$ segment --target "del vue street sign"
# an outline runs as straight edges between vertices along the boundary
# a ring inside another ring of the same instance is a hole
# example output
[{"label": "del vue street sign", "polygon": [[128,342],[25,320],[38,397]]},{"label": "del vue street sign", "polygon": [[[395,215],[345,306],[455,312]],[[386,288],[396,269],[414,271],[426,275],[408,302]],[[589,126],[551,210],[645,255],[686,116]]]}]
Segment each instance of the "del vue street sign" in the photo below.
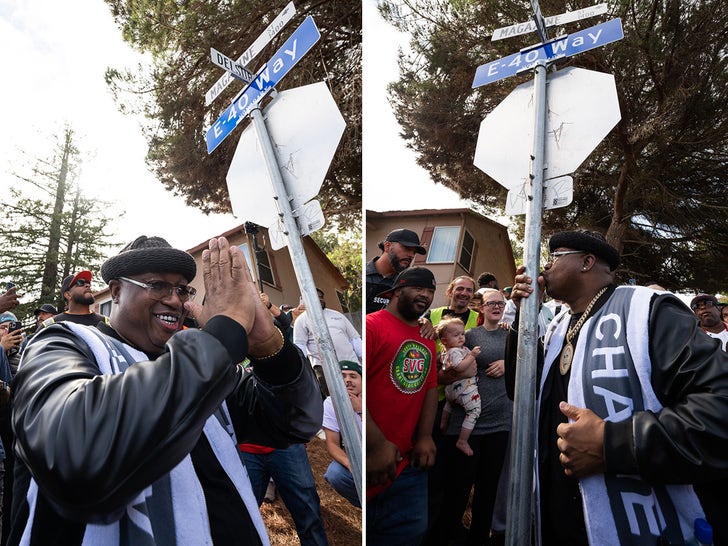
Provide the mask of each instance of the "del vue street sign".
[{"label": "del vue street sign", "polygon": [[532,48],[525,49],[517,53],[483,65],[477,68],[472,87],[476,88],[505,78],[534,67],[538,61],[543,60],[549,62],[561,58],[572,56],[607,44],[621,39],[624,37],[620,18],[617,18],[575,33],[555,39],[544,44],[540,44]]},{"label": "del vue street sign", "polygon": [[283,78],[320,39],[320,34],[311,16],[308,16],[304,21],[258,73],[251,83],[239,94],[206,133],[207,153],[211,153],[250,112],[265,95],[280,82]]}]

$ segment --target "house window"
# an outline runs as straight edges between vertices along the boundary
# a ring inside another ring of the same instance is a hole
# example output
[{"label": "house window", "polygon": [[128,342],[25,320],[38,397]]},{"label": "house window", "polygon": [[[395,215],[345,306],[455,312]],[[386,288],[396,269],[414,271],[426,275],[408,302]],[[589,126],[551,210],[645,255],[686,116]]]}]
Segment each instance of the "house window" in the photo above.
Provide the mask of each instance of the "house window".
[{"label": "house window", "polygon": [[459,257],[458,262],[466,271],[470,272],[471,270],[475,247],[475,241],[471,234],[466,229],[463,235],[463,239]]},{"label": "house window", "polygon": [[460,227],[456,226],[441,227],[434,227],[433,235],[430,243],[430,247],[427,259],[427,263],[444,262],[454,262],[455,260],[460,231]]},{"label": "house window", "polygon": [[258,278],[262,281],[272,286],[276,286],[273,271],[267,251],[264,249],[256,252],[257,268],[252,256],[251,249],[248,243],[244,243],[238,246],[242,250],[249,268],[253,273],[254,277]]},{"label": "house window", "polygon": [[108,317],[110,316],[111,312],[111,307],[112,303],[111,300],[110,300],[100,304],[99,309],[99,313]]}]

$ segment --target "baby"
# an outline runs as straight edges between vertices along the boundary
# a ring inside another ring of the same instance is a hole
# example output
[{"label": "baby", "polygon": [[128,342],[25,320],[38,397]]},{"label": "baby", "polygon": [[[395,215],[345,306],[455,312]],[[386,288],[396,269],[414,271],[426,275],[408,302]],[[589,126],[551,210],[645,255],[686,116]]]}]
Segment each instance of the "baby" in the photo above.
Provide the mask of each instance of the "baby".
[{"label": "baby", "polygon": [[[452,404],[459,404],[466,410],[460,433],[455,446],[468,456],[472,456],[473,452],[468,442],[470,435],[481,412],[481,405],[477,382],[477,375],[458,380],[445,387],[446,402],[443,411],[440,427],[444,434],[452,411]],[[436,325],[436,334],[444,348],[441,358],[443,370],[456,369],[461,366],[469,366],[480,353],[480,347],[476,346],[471,351],[464,347],[465,340],[464,323],[458,318],[446,318]]]}]

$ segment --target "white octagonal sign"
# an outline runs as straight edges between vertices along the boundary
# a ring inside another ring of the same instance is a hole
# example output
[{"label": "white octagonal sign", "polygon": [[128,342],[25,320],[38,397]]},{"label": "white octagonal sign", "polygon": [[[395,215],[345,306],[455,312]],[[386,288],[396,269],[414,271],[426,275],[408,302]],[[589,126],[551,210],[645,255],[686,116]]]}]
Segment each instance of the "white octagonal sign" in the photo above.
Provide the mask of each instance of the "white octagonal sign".
[{"label": "white octagonal sign", "polygon": [[[265,109],[266,126],[274,148],[283,180],[290,197],[300,206],[317,195],[345,128],[345,122],[325,83],[320,82],[281,92]],[[279,212],[274,199],[272,186],[254,128],[252,124],[246,127],[240,138],[226,178],[233,212],[236,217],[266,226]]]},{"label": "white octagonal sign", "polygon": [[[613,75],[572,67],[547,75],[547,115],[545,135],[544,179],[550,179],[574,172],[616,124],[621,119],[615,82]],[[474,164],[499,183],[509,189],[519,187],[529,174],[534,122],[533,82],[527,82],[519,86],[482,121],[475,152]]]}]

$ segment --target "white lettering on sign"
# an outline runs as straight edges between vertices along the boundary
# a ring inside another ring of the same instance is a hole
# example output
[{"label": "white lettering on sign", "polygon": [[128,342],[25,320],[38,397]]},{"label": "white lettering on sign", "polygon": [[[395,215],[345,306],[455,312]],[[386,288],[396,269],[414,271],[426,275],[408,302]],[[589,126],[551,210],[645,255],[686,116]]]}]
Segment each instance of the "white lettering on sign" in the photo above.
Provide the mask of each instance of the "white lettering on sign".
[{"label": "white lettering on sign", "polygon": [[[268,44],[293,17],[296,12],[293,2],[289,2],[286,6],[253,43],[237,60],[237,64],[246,65]],[[205,105],[208,106],[224,91],[234,78],[229,72],[225,72],[217,81],[205,94]]]},{"label": "white lettering on sign", "polygon": [[[605,3],[601,3],[590,7],[545,18],[545,26],[548,27],[562,25],[586,18],[606,13],[609,6]],[[536,31],[536,24],[532,21],[520,23],[496,29],[493,33],[491,40],[495,41]]]}]

